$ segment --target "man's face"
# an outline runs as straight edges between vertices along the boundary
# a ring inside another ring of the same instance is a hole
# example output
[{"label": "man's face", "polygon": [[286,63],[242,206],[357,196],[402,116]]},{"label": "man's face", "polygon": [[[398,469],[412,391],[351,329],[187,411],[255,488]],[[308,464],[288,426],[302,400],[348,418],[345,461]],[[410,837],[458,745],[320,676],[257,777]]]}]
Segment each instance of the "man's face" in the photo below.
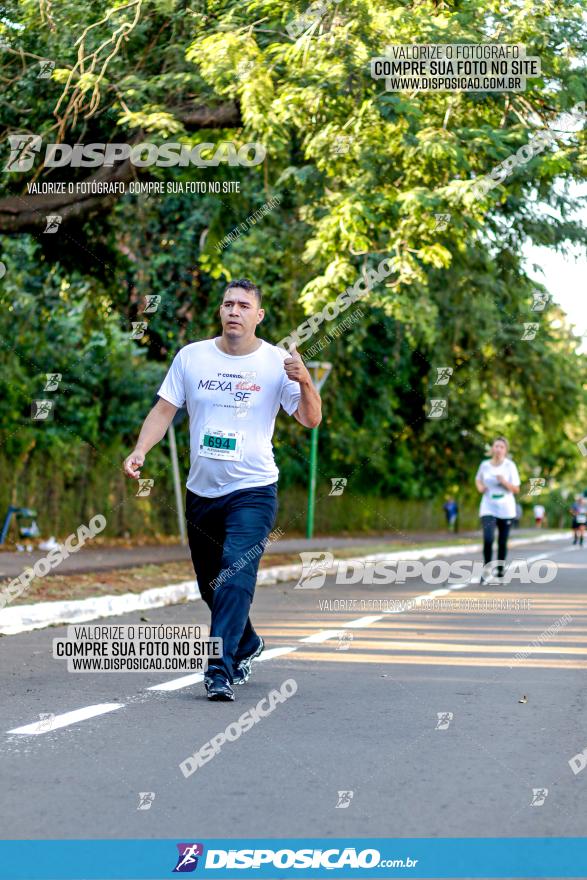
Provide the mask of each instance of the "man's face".
[{"label": "man's face", "polygon": [[224,335],[234,339],[254,335],[256,327],[264,317],[264,310],[259,307],[256,295],[252,292],[239,288],[232,288],[225,293],[220,309],[220,315]]}]

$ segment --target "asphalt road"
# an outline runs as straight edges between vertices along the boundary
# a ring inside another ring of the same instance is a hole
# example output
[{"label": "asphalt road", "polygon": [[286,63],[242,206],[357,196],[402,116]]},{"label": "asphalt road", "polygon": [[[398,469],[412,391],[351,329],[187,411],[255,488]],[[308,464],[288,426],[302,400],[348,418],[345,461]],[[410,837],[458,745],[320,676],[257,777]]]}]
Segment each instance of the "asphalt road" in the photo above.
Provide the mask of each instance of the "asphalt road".
[{"label": "asphalt road", "polygon": [[[162,691],[148,688],[182,678],[187,673],[68,674],[64,661],[51,659],[51,641],[64,627],[0,638],[0,717],[1,835],[5,838],[90,838],[329,837],[585,836],[587,809],[587,769],[575,775],[568,761],[587,746],[586,678],[587,656],[586,550],[557,542],[516,549],[513,558],[549,557],[559,565],[556,581],[540,585],[466,586],[442,599],[528,600],[506,610],[450,608],[390,613],[361,603],[425,595],[442,587],[407,581],[407,585],[336,586],[330,577],[321,590],[298,590],[289,584],[257,589],[253,618],[269,649],[234,703],[208,703],[201,682]],[[178,765],[287,679],[295,680],[298,691],[186,779]],[[198,602],[148,612],[150,623],[207,623],[206,606]],[[99,704],[119,705],[111,711],[57,728],[62,714]],[[39,713],[54,713],[53,728],[37,734],[7,732],[39,721]],[[327,606],[333,599],[357,600],[354,610]],[[140,791],[155,793],[149,809],[138,809]],[[566,614],[573,619],[546,637],[545,630]],[[104,623],[137,623],[141,615],[131,614]],[[514,659],[533,642],[539,642],[525,659]],[[353,792],[340,802],[338,792]]]}]

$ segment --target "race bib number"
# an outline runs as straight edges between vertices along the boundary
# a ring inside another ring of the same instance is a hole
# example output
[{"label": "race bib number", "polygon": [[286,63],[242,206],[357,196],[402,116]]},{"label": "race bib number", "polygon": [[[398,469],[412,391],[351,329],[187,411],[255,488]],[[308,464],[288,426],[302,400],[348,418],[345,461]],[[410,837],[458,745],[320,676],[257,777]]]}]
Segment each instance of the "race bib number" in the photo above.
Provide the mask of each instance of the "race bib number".
[{"label": "race bib number", "polygon": [[207,428],[202,431],[200,438],[199,451],[199,455],[215,459],[241,461],[243,453],[243,432],[227,431],[228,430]]},{"label": "race bib number", "polygon": [[585,524],[587,521],[587,515],[583,514],[578,514],[576,517],[576,522],[579,524]]},{"label": "race bib number", "polygon": [[504,493],[502,492],[500,493],[492,493],[491,498],[494,499],[499,499],[504,497]]}]

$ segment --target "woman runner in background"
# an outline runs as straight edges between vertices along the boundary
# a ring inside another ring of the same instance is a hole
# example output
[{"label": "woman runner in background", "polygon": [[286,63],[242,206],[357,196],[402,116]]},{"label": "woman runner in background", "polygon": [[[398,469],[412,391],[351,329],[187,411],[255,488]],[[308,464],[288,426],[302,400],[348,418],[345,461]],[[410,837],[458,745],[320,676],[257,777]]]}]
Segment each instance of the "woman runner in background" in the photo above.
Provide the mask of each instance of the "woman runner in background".
[{"label": "woman runner in background", "polygon": [[505,560],[507,555],[507,544],[510,527],[516,516],[516,506],[515,495],[519,492],[520,480],[517,468],[513,461],[508,457],[508,441],[501,436],[495,439],[491,447],[492,457],[481,463],[475,478],[476,486],[482,497],[479,512],[483,529],[483,553],[485,566],[491,561],[496,527],[498,535],[497,577],[503,577]]}]

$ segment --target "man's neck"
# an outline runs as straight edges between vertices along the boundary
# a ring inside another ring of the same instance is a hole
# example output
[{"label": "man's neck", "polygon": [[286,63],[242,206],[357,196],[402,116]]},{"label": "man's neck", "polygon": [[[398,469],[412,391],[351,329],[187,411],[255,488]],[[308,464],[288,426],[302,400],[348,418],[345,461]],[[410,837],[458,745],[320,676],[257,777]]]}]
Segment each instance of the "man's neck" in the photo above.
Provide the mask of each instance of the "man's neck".
[{"label": "man's neck", "polygon": [[261,346],[262,341],[254,335],[248,338],[232,339],[224,335],[215,338],[215,345],[224,353],[235,356],[241,356],[249,354],[257,350]]}]

